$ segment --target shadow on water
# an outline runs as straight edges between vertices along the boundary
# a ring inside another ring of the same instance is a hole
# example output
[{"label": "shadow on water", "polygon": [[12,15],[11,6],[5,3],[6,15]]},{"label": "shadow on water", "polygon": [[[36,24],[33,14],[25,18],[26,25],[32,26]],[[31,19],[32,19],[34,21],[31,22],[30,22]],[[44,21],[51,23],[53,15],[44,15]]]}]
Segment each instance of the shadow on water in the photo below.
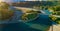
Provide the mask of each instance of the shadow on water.
[{"label": "shadow on water", "polygon": [[38,18],[33,21],[27,22],[30,23],[38,24],[47,25],[51,25],[52,23],[50,20],[49,16],[48,15],[40,14],[39,18]]},{"label": "shadow on water", "polygon": [[21,23],[17,23],[11,24],[13,23],[9,24],[5,24],[4,29],[3,27],[3,31],[42,31],[40,30],[34,29],[29,27],[29,26],[24,23],[20,22]]},{"label": "shadow on water", "polygon": [[35,19],[34,21],[30,21],[26,23],[28,25],[32,28],[44,31],[49,29],[50,26],[52,26],[52,21],[51,23],[50,19],[48,15],[40,14],[39,18]]}]

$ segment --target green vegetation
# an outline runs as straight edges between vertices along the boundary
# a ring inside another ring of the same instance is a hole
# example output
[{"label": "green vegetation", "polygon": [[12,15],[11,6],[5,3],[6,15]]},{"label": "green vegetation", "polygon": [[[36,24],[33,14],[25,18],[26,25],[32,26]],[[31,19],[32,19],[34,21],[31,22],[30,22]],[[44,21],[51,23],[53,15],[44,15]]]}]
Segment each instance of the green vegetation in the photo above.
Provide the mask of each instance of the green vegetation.
[{"label": "green vegetation", "polygon": [[27,11],[25,12],[27,13],[42,13],[39,11],[29,10]]},{"label": "green vegetation", "polygon": [[50,9],[53,9],[52,15],[51,14],[50,16],[50,20],[51,19],[58,24],[60,24],[60,18],[55,16],[52,16],[54,15],[60,16],[60,6],[55,6]]},{"label": "green vegetation", "polygon": [[0,10],[7,9],[9,8],[9,4],[4,3],[6,2],[1,2],[0,5]]},{"label": "green vegetation", "polygon": [[56,9],[56,11],[60,11],[60,6],[58,6],[54,9]]},{"label": "green vegetation", "polygon": [[0,20],[4,20],[8,19],[13,15],[13,11],[9,11],[9,4],[5,3],[6,2],[1,2],[0,5]]},{"label": "green vegetation", "polygon": [[27,13],[23,14],[21,17],[22,20],[30,20],[36,18],[38,15],[39,14],[35,11],[27,11]]},{"label": "green vegetation", "polygon": [[57,19],[53,22],[57,22],[55,23],[60,24],[60,18]]},{"label": "green vegetation", "polygon": [[52,15],[49,16],[51,20],[52,19],[54,21],[58,18]]},{"label": "green vegetation", "polygon": [[35,18],[36,16],[37,18],[37,14],[33,13],[29,14],[23,14],[21,18],[23,20],[30,20]]}]

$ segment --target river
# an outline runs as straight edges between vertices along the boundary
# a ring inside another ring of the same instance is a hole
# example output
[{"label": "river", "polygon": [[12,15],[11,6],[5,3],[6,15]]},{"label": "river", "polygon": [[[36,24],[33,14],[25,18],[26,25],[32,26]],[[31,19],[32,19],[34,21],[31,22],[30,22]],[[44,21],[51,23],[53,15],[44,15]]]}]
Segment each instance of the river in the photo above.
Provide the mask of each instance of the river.
[{"label": "river", "polygon": [[[49,29],[49,28],[52,24],[50,20],[48,15],[41,14],[38,16],[40,17],[32,21],[26,22],[27,23],[22,22],[12,23],[4,24],[2,28],[2,31],[44,31]],[[10,20],[12,21],[15,20],[13,21],[17,21],[21,18],[19,18],[20,13],[17,9],[14,14],[16,15],[12,16],[15,18]],[[18,16],[16,18],[13,16]],[[14,8],[14,10],[15,10],[15,9]]]}]

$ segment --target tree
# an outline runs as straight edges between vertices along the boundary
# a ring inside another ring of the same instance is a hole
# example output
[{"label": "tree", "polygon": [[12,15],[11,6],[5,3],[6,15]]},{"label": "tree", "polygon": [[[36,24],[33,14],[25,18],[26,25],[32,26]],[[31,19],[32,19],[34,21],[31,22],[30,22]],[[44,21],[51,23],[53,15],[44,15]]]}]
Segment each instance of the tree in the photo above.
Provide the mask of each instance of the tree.
[{"label": "tree", "polygon": [[13,11],[9,11],[9,4],[5,3],[6,2],[1,2],[0,5],[0,20],[4,20],[9,18],[13,15]]}]

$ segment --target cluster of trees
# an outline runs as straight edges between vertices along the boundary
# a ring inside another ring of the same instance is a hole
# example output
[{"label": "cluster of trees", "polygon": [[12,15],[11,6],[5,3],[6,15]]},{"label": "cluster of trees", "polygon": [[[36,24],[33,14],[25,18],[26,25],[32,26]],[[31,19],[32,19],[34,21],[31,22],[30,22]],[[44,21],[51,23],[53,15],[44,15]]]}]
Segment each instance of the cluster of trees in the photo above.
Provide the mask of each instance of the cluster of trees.
[{"label": "cluster of trees", "polygon": [[0,10],[7,9],[9,8],[9,4],[5,3],[6,2],[1,2],[0,5]]},{"label": "cluster of trees", "polygon": [[5,3],[6,2],[1,2],[0,5],[0,20],[4,20],[9,18],[13,15],[13,11],[9,11],[9,4]]},{"label": "cluster of trees", "polygon": [[51,17],[50,15],[50,17],[53,21],[59,24],[60,24],[60,18],[59,18],[55,16],[52,15],[55,15],[60,16],[60,6],[54,6],[50,8],[53,10]]}]

